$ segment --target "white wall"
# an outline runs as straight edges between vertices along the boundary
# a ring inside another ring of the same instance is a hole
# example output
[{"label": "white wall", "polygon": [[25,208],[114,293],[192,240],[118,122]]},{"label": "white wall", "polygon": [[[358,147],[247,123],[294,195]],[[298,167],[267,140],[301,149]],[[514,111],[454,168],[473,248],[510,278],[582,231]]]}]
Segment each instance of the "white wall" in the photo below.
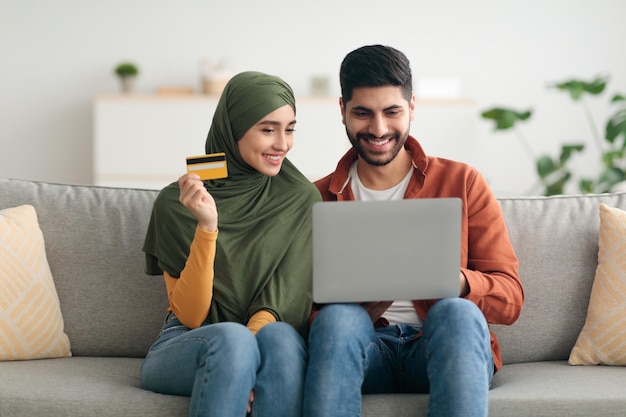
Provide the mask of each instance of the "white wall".
[{"label": "white wall", "polygon": [[[626,55],[624,51],[626,3],[621,0],[527,0],[523,2],[504,0],[397,0],[393,2],[343,0],[307,2],[288,0],[179,0],[54,0],[0,0],[0,55],[3,59],[0,80],[0,177],[6,177],[85,184],[92,183],[92,106],[95,95],[119,90],[111,69],[121,60],[133,60],[140,66],[139,91],[150,92],[163,85],[188,85],[198,89],[198,63],[202,58],[227,59],[235,71],[254,69],[278,74],[292,84],[297,94],[307,94],[310,75],[325,74],[331,77],[333,93],[338,94],[337,71],[344,54],[364,44],[379,43],[395,46],[408,55],[416,77],[451,77],[459,79],[463,97],[476,100],[478,111],[499,104],[521,108],[532,107],[537,112],[525,131],[538,152],[558,153],[558,143],[568,140],[590,140],[582,111],[562,93],[546,89],[546,83],[574,77],[589,79],[602,72],[613,76],[608,90],[626,92]],[[489,123],[480,120],[475,147],[465,160],[482,171],[499,195],[523,194],[535,180],[532,161],[525,157],[513,134],[492,134]],[[605,122],[607,97],[592,103],[599,124]],[[576,163],[588,170],[597,163],[592,155]],[[204,149],[204,137],[199,137],[198,150]],[[338,116],[327,123],[340,123]]]}]

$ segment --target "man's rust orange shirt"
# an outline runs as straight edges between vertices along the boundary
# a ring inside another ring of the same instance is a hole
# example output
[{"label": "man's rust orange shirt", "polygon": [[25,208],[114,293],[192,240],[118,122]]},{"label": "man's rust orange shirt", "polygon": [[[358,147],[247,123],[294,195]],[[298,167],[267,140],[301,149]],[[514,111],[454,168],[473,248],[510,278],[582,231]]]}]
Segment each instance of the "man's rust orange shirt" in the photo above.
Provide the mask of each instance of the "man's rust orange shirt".
[{"label": "man's rust orange shirt", "polygon": [[[457,197],[462,200],[462,217],[461,272],[465,275],[471,291],[465,298],[474,302],[479,307],[490,324],[512,324],[519,317],[524,299],[524,294],[518,273],[518,260],[511,245],[506,226],[499,203],[485,180],[477,170],[463,163],[440,158],[427,156],[416,139],[409,136],[405,146],[412,156],[414,171],[405,194],[404,199]],[[315,182],[324,201],[354,200],[349,177],[350,168],[357,158],[356,150],[351,149],[342,157],[333,173]],[[428,309],[438,300],[415,300],[413,303],[420,318],[424,321]],[[502,362],[499,344],[493,332],[491,332],[491,344],[496,371],[501,368]],[[312,321],[320,305],[315,305],[311,317]]]}]

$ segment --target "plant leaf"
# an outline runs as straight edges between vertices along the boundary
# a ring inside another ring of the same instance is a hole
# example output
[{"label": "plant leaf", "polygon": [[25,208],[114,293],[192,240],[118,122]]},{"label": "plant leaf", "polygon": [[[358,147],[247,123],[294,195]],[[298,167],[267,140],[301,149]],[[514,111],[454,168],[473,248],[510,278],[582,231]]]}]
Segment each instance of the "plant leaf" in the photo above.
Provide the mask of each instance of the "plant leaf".
[{"label": "plant leaf", "polygon": [[606,170],[599,175],[598,183],[596,187],[596,192],[604,193],[609,192],[612,187],[617,183],[622,181],[626,178],[626,174],[622,169],[615,167],[611,167]]},{"label": "plant leaf", "polygon": [[552,158],[546,155],[544,155],[537,159],[536,164],[537,173],[541,179],[545,179],[549,175],[559,170],[562,167],[558,164],[556,164]]},{"label": "plant leaf", "polygon": [[593,181],[588,179],[581,179],[579,183],[579,190],[584,194],[594,193],[593,192],[594,190]]},{"label": "plant leaf", "polygon": [[571,145],[562,145],[561,149],[560,160],[560,165],[562,166],[569,160],[573,153],[578,152],[582,152],[584,149],[585,145],[583,144],[573,144]]},{"label": "plant leaf", "polygon": [[609,79],[608,77],[604,76],[598,76],[592,81],[588,83],[587,82],[583,82],[584,91],[588,93],[593,95],[597,95],[603,92]]},{"label": "plant leaf", "polygon": [[626,149],[626,108],[623,108],[615,113],[607,122],[605,130],[605,137],[607,141],[613,144],[618,136],[623,136],[624,140],[622,145],[622,149]]},{"label": "plant leaf", "polygon": [[520,112],[507,108],[498,108],[496,107],[480,113],[483,118],[493,120],[495,123],[495,130],[506,130],[511,128],[519,121],[524,121],[530,118],[532,111],[528,110],[524,112]]},{"label": "plant leaf", "polygon": [[614,161],[617,160],[621,160],[624,156],[624,149],[620,150],[608,151],[602,154],[602,162],[605,167],[610,168],[614,166]]},{"label": "plant leaf", "polygon": [[569,93],[571,98],[575,101],[577,101],[586,93],[593,95],[597,95],[603,92],[609,77],[599,76],[590,82],[574,79],[550,85],[551,86]]},{"label": "plant leaf", "polygon": [[612,104],[613,103],[621,101],[626,101],[626,96],[625,96],[621,94],[615,94],[611,100]]},{"label": "plant leaf", "polygon": [[564,194],[564,187],[571,177],[571,173],[566,172],[557,180],[552,183],[547,185],[545,193],[546,196]]}]

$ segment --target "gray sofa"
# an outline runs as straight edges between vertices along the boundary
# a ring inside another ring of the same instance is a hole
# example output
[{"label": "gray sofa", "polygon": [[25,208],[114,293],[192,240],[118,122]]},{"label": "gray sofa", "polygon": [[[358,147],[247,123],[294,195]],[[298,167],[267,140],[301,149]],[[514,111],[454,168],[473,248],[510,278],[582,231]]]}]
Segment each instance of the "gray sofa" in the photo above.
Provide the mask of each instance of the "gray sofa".
[{"label": "gray sofa", "polygon": [[[188,398],[158,394],[140,389],[138,374],[143,357],[158,333],[166,307],[164,284],[160,278],[144,275],[141,247],[156,191],[78,186],[0,179],[0,209],[29,203],[36,208],[46,244],[47,255],[59,297],[67,335],[71,339],[73,358],[0,362],[0,416],[98,416],[187,416]],[[513,326],[493,326],[501,342],[505,367],[495,375],[490,396],[490,416],[626,416],[626,368],[604,366],[578,367],[567,365],[567,358],[583,325],[597,261],[598,203],[626,209],[626,193],[597,196],[574,196],[500,199],[512,241],[520,260],[520,273],[526,292],[526,303],[520,318]],[[363,416],[426,416],[428,395],[395,394],[364,396]]]}]

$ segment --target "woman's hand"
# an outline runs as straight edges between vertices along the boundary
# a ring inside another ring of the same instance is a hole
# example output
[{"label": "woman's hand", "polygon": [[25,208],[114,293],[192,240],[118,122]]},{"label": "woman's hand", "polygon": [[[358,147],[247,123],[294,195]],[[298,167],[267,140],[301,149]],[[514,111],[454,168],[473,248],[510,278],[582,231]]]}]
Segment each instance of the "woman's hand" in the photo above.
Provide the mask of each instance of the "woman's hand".
[{"label": "woman's hand", "polygon": [[217,230],[217,225],[218,215],[216,205],[214,199],[206,189],[203,183],[196,174],[190,174],[188,173],[179,178],[178,182],[180,191],[179,201],[187,208],[191,211],[198,220],[198,226],[207,231],[213,232]]}]

